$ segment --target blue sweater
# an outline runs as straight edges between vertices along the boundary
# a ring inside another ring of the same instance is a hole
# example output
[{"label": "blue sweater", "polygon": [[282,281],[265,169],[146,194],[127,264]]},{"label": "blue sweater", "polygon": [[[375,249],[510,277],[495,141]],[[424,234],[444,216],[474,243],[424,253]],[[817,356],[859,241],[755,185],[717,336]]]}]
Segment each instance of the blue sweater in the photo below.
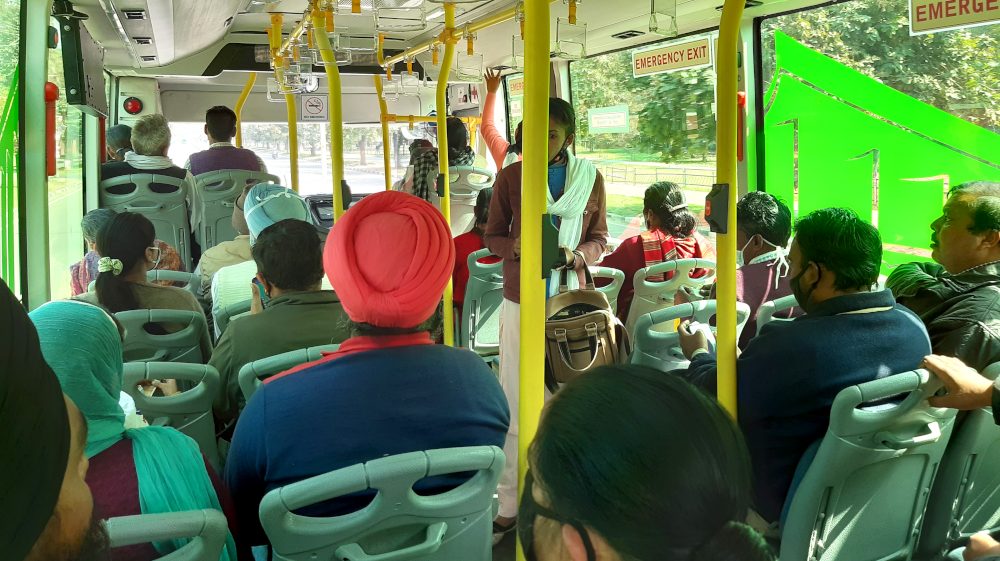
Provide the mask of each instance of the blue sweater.
[{"label": "blue sweater", "polygon": [[[823,437],[828,427],[831,405],[838,392],[846,387],[914,369],[931,350],[928,335],[920,319],[903,306],[896,304],[890,290],[840,296],[818,304],[815,310],[788,323],[769,323],[758,336],[751,340],[737,362],[738,380],[738,416],[752,459],[758,512],[767,520],[777,521],[798,462],[808,447]],[[702,354],[695,357],[684,376],[714,394],[716,389],[716,360],[712,354]]]},{"label": "blue sweater", "polygon": [[[267,543],[258,519],[259,502],[272,489],[330,471],[390,455],[441,448],[481,445],[503,445],[509,422],[509,407],[498,381],[481,359],[471,352],[438,345],[411,345],[358,352],[318,363],[264,385],[254,395],[239,419],[226,465],[226,481],[237,511],[241,531],[252,544]],[[330,516],[353,510],[370,502],[369,495],[333,501],[302,512],[307,515]],[[462,482],[460,478],[431,478],[418,483],[417,490],[445,490]]]}]

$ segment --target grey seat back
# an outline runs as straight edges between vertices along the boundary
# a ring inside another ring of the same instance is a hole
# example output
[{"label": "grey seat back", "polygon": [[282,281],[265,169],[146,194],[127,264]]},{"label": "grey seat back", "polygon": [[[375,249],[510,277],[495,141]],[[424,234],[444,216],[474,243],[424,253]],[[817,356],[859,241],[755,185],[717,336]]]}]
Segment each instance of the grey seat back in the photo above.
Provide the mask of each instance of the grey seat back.
[{"label": "grey seat back", "polygon": [[179,549],[162,557],[157,558],[157,561],[219,561],[229,531],[227,520],[221,512],[214,510],[191,511],[128,516],[108,519],[105,524],[109,534],[111,547],[115,548],[161,541],[180,539],[190,539],[190,541]]},{"label": "grey seat back", "polygon": [[[153,223],[156,238],[165,242],[177,250],[186,269],[193,270],[190,243],[191,232],[186,199],[186,182],[182,179],[169,176],[148,173],[121,176],[101,181],[99,185],[99,199],[101,208],[109,208],[118,212],[131,212],[143,214]],[[161,186],[176,187],[176,191],[161,193],[152,190],[154,184]],[[125,194],[112,193],[111,189],[118,190],[126,186],[135,188]]]},{"label": "grey seat back", "polygon": [[[895,375],[842,389],[833,402],[829,428],[792,499],[781,539],[780,561],[877,561],[910,559],[917,542],[921,523],[934,476],[953,429],[955,410],[931,408],[926,400],[942,385],[925,371],[919,370]],[[872,404],[902,395],[901,401],[888,404]]]},{"label": "grey seat back", "polygon": [[[1000,530],[1000,500],[997,495],[1000,488],[1000,429],[996,426],[991,407],[966,412],[958,418],[955,430],[938,472],[930,498],[918,550],[920,557],[940,557],[959,545],[965,545],[972,534],[984,530],[996,535]],[[984,376],[994,380],[1000,372],[1000,363],[995,363],[982,372]]]},{"label": "grey seat back", "polygon": [[794,320],[786,318],[775,318],[774,315],[780,312],[788,310],[798,305],[794,295],[788,295],[772,301],[765,302],[758,308],[758,312],[756,328],[757,330],[756,334],[759,335],[764,325],[771,322],[790,322]]},{"label": "grey seat back", "polygon": [[257,360],[242,366],[239,371],[238,378],[241,390],[247,402],[267,378],[299,365],[317,360],[323,357],[323,353],[333,352],[339,349],[339,344],[330,344],[295,350]]},{"label": "grey seat back", "polygon": [[474,212],[476,201],[480,191],[493,185],[496,177],[491,170],[469,166],[454,166],[449,168],[450,190],[449,191],[451,204],[450,208],[452,235],[457,236],[471,231],[475,225],[475,217]]},{"label": "grey seat back", "polygon": [[251,300],[247,299],[242,301],[230,303],[220,307],[213,306],[213,328],[216,341],[220,338],[231,320],[249,313],[251,309]]},{"label": "grey seat back", "polygon": [[[636,333],[636,323],[642,316],[651,312],[673,306],[676,293],[683,287],[695,290],[708,283],[713,282],[716,266],[715,262],[705,259],[678,259],[664,262],[638,270],[632,278],[634,293],[626,323],[626,328],[633,340]],[[670,280],[660,282],[647,280],[650,275],[666,274],[674,273]],[[707,273],[699,278],[690,278],[690,272],[695,269],[708,269]],[[663,326],[668,330],[673,327]]]},{"label": "grey seat back", "polygon": [[618,310],[618,297],[625,280],[625,273],[617,269],[606,267],[595,266],[590,268],[592,275],[595,280],[599,278],[610,279],[611,283],[605,286],[596,289],[605,294],[611,306],[613,313],[617,314]]},{"label": "grey seat back", "polygon": [[[205,318],[202,312],[152,309],[141,309],[119,312],[114,315],[126,330],[125,340],[123,345],[125,362],[182,362],[202,364],[207,362],[211,355],[212,345],[208,332]],[[145,328],[149,324],[175,328],[173,332],[162,334],[152,334]]]},{"label": "grey seat back", "polygon": [[[196,441],[202,452],[217,469],[221,465],[212,410],[213,402],[220,389],[220,376],[216,369],[210,365],[173,363],[146,362],[125,364],[123,390],[133,398],[136,408],[151,425],[172,427]],[[137,387],[142,380],[163,380],[176,379],[179,386],[189,388],[180,393],[170,396],[148,396]]]},{"label": "grey seat back", "polygon": [[[493,445],[414,452],[382,458],[345,468],[272,490],[260,504],[260,520],[273,548],[274,559],[282,561],[313,561],[317,559],[451,561],[489,561],[492,557],[493,496],[505,461],[503,451]],[[373,502],[361,510],[340,516],[325,518],[312,518],[293,514],[305,506],[372,489],[378,493]],[[433,495],[417,495],[412,486],[423,478],[473,472],[472,478],[450,491]]]},{"label": "grey seat back", "polygon": [[469,349],[481,356],[499,355],[500,320],[503,297],[502,261],[490,265],[477,261],[492,254],[487,248],[471,253],[467,259],[470,276],[466,288],[463,306],[458,345]]},{"label": "grey seat back", "polygon": [[[680,368],[686,368],[689,362],[681,352],[679,336],[672,324],[687,317],[708,326],[711,318],[716,314],[717,304],[715,300],[700,300],[653,311],[643,315],[636,321],[636,335],[632,340],[633,348],[630,363],[649,367],[665,372]],[[750,317],[750,309],[745,303],[737,302],[737,340]],[[663,324],[669,324],[669,330],[663,328]],[[715,326],[710,329],[715,333]]]},{"label": "grey seat back", "polygon": [[267,173],[244,170],[227,169],[208,172],[194,176],[199,194],[199,203],[202,207],[202,220],[196,236],[203,252],[220,243],[234,239],[237,234],[233,228],[231,221],[235,202],[246,186],[264,182],[280,183],[280,179],[276,176]]}]

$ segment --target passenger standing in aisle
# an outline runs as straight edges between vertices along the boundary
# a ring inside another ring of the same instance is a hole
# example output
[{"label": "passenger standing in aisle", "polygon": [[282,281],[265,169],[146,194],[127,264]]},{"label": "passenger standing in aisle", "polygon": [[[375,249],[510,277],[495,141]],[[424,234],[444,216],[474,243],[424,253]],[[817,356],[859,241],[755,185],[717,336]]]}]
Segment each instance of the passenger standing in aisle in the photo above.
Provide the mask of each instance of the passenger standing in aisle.
[{"label": "passenger standing in aisle", "polygon": [[[514,528],[517,511],[517,460],[519,383],[520,313],[520,284],[522,164],[518,161],[500,172],[495,183],[484,240],[488,248],[503,259],[504,299],[501,315],[500,378],[511,409],[511,421],[504,447],[507,463],[499,485],[500,509],[495,526],[495,541]],[[596,262],[604,252],[607,236],[605,187],[603,177],[589,161],[576,158],[569,149],[575,138],[576,115],[571,105],[562,99],[551,98],[549,104],[548,167],[548,212],[554,216],[559,233],[559,245],[573,251],[574,261],[571,265],[578,271]]]}]

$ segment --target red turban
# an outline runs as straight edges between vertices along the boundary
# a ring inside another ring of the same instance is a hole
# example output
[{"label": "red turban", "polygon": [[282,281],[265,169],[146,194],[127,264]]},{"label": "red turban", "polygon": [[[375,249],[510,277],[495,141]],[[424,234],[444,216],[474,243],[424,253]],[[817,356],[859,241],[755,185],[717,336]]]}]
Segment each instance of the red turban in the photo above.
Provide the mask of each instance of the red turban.
[{"label": "red turban", "polygon": [[455,252],[450,228],[437,208],[422,199],[402,192],[389,191],[367,196],[353,206],[334,224],[324,249],[324,266],[326,273],[346,312],[353,321],[388,328],[410,328],[418,326],[433,315],[453,271]]}]

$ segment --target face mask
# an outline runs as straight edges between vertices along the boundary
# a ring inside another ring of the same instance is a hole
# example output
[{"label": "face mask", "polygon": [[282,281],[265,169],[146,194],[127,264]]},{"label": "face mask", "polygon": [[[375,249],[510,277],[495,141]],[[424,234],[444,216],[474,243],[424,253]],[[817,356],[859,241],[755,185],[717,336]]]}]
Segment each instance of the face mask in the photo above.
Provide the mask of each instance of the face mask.
[{"label": "face mask", "polygon": [[534,534],[534,525],[539,517],[547,518],[555,521],[562,525],[567,524],[575,528],[580,535],[586,550],[588,561],[596,561],[596,554],[587,532],[582,523],[564,518],[549,509],[537,504],[533,497],[533,479],[530,469],[525,477],[525,486],[521,499],[518,515],[517,531],[527,561],[538,561],[538,556],[535,549]]},{"label": "face mask", "polygon": [[548,163],[549,168],[555,163],[561,160],[564,160],[568,158],[567,152],[567,148],[568,144],[564,141],[563,145],[555,157],[553,157]]},{"label": "face mask", "polygon": [[149,247],[148,250],[155,250],[156,256],[150,268],[156,270],[162,258],[162,250],[158,247]]},{"label": "face mask", "polygon": [[[799,274],[790,279],[789,283],[793,294],[800,308],[807,313],[809,312],[809,300],[816,286],[819,282],[819,277],[817,280],[809,290],[808,293],[804,292],[800,285],[801,278],[808,269],[808,266],[813,263],[809,261]],[[820,276],[823,270],[819,269]]]},{"label": "face mask", "polygon": [[753,238],[752,238],[743,246],[744,247],[736,252],[736,264],[737,268],[743,267],[745,264],[744,251],[750,244]]}]

